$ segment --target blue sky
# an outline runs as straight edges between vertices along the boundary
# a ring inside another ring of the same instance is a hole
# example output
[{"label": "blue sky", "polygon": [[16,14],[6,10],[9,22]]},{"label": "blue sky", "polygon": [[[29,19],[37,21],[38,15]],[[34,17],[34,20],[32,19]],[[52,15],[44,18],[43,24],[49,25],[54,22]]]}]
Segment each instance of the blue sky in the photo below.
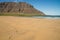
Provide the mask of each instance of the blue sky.
[{"label": "blue sky", "polygon": [[0,2],[26,2],[32,5],[37,9],[43,12],[47,15],[60,15],[60,0],[17,0],[19,1],[15,0],[0,0]]}]

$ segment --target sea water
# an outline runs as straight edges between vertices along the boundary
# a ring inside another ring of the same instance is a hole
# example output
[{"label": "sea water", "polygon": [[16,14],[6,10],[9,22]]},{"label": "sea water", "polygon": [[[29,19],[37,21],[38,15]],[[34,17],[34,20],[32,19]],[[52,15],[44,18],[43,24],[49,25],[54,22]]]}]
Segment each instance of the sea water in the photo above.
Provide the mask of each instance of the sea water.
[{"label": "sea water", "polygon": [[54,16],[33,16],[33,18],[43,18],[54,19],[60,19],[60,15],[56,15]]}]

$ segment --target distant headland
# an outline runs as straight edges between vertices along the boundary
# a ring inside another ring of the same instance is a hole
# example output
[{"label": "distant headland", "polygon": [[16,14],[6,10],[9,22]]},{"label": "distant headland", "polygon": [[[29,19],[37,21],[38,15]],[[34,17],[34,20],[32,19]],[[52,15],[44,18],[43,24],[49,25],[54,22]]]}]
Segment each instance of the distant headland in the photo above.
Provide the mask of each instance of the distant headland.
[{"label": "distant headland", "polygon": [[6,15],[5,14],[9,15],[7,14],[11,15],[15,15],[13,14],[18,15],[23,15],[21,16],[25,15],[29,16],[30,14],[30,16],[39,15],[46,15],[44,13],[34,8],[34,6],[32,6],[32,5],[25,2],[17,2],[19,3],[13,2],[0,2],[0,12],[1,16],[2,14]]}]

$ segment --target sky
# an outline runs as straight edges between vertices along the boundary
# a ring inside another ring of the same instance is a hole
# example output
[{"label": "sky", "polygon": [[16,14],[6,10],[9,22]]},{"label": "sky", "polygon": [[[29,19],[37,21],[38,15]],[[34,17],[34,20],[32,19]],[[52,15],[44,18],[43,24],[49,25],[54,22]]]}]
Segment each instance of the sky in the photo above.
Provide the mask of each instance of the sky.
[{"label": "sky", "polygon": [[0,0],[0,2],[24,2],[28,3],[32,5],[37,9],[41,11],[47,15],[60,15],[60,0]]}]

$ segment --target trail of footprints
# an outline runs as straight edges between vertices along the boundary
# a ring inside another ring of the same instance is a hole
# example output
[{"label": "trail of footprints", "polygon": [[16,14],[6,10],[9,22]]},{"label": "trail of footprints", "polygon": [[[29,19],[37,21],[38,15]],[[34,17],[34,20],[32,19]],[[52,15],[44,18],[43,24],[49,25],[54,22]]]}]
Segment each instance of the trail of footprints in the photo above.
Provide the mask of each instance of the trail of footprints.
[{"label": "trail of footprints", "polygon": [[[10,35],[8,39],[11,40],[18,40],[16,39],[22,40],[20,39],[25,40],[33,40],[34,38],[33,32],[29,30],[21,30],[19,31],[15,29],[13,29],[11,33],[10,31]],[[26,36],[26,37],[25,38],[25,36]]]}]

